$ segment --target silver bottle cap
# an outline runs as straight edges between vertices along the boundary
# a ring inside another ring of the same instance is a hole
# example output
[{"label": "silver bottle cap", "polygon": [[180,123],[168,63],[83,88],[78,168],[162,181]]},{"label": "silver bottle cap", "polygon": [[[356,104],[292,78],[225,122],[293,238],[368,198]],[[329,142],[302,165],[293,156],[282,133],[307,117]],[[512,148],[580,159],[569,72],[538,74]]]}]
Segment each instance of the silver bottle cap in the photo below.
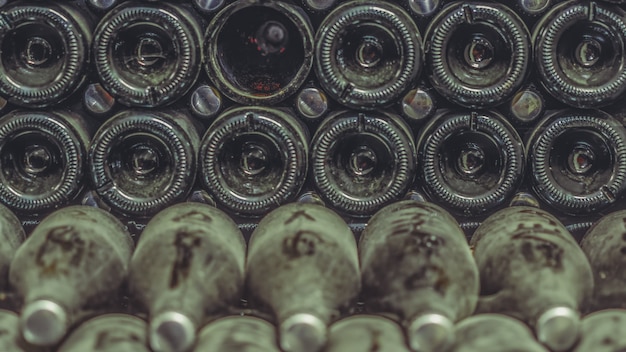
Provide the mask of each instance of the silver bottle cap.
[{"label": "silver bottle cap", "polygon": [[280,325],[280,345],[283,350],[287,352],[318,352],[324,347],[327,341],[327,326],[317,317],[311,314],[303,313],[292,315]]},{"label": "silver bottle cap", "polygon": [[61,306],[54,302],[47,300],[38,300],[27,304],[21,314],[20,324],[23,336],[28,343],[38,346],[50,346],[56,344],[65,336],[69,322],[66,311]]},{"label": "silver bottle cap", "polygon": [[537,339],[552,350],[556,352],[567,351],[571,348],[578,339],[580,331],[580,318],[579,313],[568,307],[555,307],[544,312],[539,318],[536,325],[536,331]]},{"label": "silver bottle cap", "polygon": [[430,352],[445,351],[454,341],[454,325],[448,318],[442,315],[433,313],[420,316],[411,323],[407,332],[410,346],[414,351],[423,352]]},{"label": "silver bottle cap", "polygon": [[196,338],[196,326],[188,317],[180,313],[171,311],[162,313],[151,319],[149,330],[149,339],[151,348],[156,352],[181,352],[188,351],[194,345]]}]

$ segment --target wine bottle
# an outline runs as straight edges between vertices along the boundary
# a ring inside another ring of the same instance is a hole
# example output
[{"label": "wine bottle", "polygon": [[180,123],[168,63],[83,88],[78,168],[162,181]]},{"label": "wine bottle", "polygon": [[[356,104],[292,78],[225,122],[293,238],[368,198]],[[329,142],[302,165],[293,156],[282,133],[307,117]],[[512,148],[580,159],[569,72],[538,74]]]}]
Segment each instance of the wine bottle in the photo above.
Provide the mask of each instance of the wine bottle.
[{"label": "wine bottle", "polygon": [[8,310],[1,309],[0,312],[0,333],[0,350],[12,352],[30,352],[31,350],[22,338],[19,329],[19,318],[17,314]]},{"label": "wine bottle", "polygon": [[90,59],[90,48],[92,41],[92,18],[77,7],[63,1],[36,2],[32,1],[14,1],[0,9],[0,48],[2,52],[0,63],[0,95],[11,103],[29,108],[50,106],[63,101],[82,86]]},{"label": "wine bottle", "polygon": [[504,315],[496,314],[477,314],[458,323],[455,328],[455,333],[458,339],[449,352],[549,352],[542,345],[537,342],[529,328],[519,320]]},{"label": "wine bottle", "polygon": [[532,186],[538,196],[557,210],[571,214],[594,213],[613,204],[626,188],[626,130],[622,124],[606,113],[599,111],[573,110],[563,110],[552,114],[536,124],[527,144],[528,157]]},{"label": "wine bottle", "polygon": [[108,213],[97,208],[85,206],[70,206],[54,212],[46,217],[35,229],[21,247],[19,247],[11,264],[9,276],[11,285],[25,301],[21,311],[20,326],[24,339],[35,346],[52,346],[62,339],[78,314],[88,307],[107,300],[114,294],[125,278],[133,246],[132,240],[126,230],[118,220]]},{"label": "wine bottle", "polygon": [[314,30],[307,16],[302,9],[285,1],[239,0],[227,6],[214,16],[208,26],[205,37],[205,60],[206,70],[210,78],[224,95],[237,102],[247,105],[268,105],[277,103],[294,94],[307,78],[313,64],[313,42]]},{"label": "wine bottle", "polygon": [[526,206],[514,206],[499,211],[488,218],[476,229],[469,244],[474,248],[474,256],[479,269],[481,292],[476,311],[478,313],[502,313],[519,318],[534,328],[538,339],[552,351],[565,351],[570,349],[577,340],[580,326],[579,310],[591,297],[593,290],[593,274],[589,263],[577,243],[564,227],[554,216],[540,209]]},{"label": "wine bottle", "polygon": [[409,15],[400,7],[389,2],[356,0],[343,3],[333,10],[320,25],[315,38],[315,71],[323,88],[334,99],[346,106],[357,109],[374,108],[389,104],[407,91],[421,71],[423,62],[422,41],[418,28]]},{"label": "wine bottle", "polygon": [[606,309],[586,316],[582,321],[580,340],[572,352],[584,352],[588,351],[601,352],[607,352],[622,351],[626,349],[626,310],[620,309]]},{"label": "wine bottle", "polygon": [[611,308],[626,308],[626,274],[624,270],[626,266],[626,211],[622,210],[606,215],[592,225],[583,238],[580,244],[590,263],[594,274],[594,293],[587,310],[592,311]]},{"label": "wine bottle", "polygon": [[409,352],[402,329],[390,319],[380,316],[363,314],[365,315],[357,315],[342,319],[334,323],[330,326],[328,344],[324,350],[326,352],[363,351],[392,352]]},{"label": "wine bottle", "polygon": [[445,350],[453,341],[453,323],[470,315],[475,309],[479,291],[478,271],[463,232],[452,216],[437,205],[408,200],[398,202],[383,208],[371,218],[359,241],[359,257],[361,266],[363,290],[361,296],[367,310],[371,312],[395,314],[406,328],[410,349],[424,352]]},{"label": "wine bottle", "polygon": [[208,129],[202,140],[199,155],[202,182],[206,191],[213,195],[215,201],[236,213],[246,215],[261,215],[278,206],[294,199],[297,195],[305,181],[308,165],[308,151],[309,137],[307,129],[290,111],[256,106],[233,108],[220,115]]},{"label": "wine bottle", "polygon": [[40,111],[15,110],[0,118],[0,202],[18,213],[41,213],[64,205],[71,201],[83,187],[83,177],[86,171],[86,150],[92,134],[91,129],[86,121],[76,113],[62,110]]},{"label": "wine bottle", "polygon": [[161,1],[130,1],[124,2],[107,13],[96,28],[94,36],[94,49],[95,66],[103,86],[124,105],[139,107],[154,107],[166,105],[181,97],[192,87],[201,70],[203,37],[201,21],[198,16],[190,7],[180,4]]},{"label": "wine bottle", "polygon": [[8,285],[8,275],[11,262],[15,254],[15,252],[24,241],[26,237],[25,232],[19,219],[11,210],[0,204],[0,291],[6,290]]},{"label": "wine bottle", "polygon": [[193,351],[200,352],[279,352],[280,350],[276,342],[276,328],[270,323],[262,319],[251,316],[228,316],[211,322],[207,325],[199,332],[198,341]]},{"label": "wine bottle", "polygon": [[424,35],[426,58],[430,70],[429,78],[433,86],[439,93],[452,102],[470,108],[479,108],[498,105],[520,89],[528,73],[532,55],[530,34],[526,26],[516,13],[506,6],[495,2],[473,2],[454,2],[446,6],[433,18]]},{"label": "wine bottle", "polygon": [[626,12],[617,6],[594,1],[584,1],[573,0],[563,2],[551,8],[536,25],[533,34],[535,53],[535,66],[543,86],[555,99],[572,106],[581,108],[597,107],[610,104],[623,94],[626,84],[626,67],[625,63],[626,27],[624,23]]},{"label": "wine bottle", "polygon": [[150,345],[153,351],[188,351],[196,341],[196,331],[208,314],[220,313],[230,305],[238,304],[242,294],[244,278],[245,241],[236,224],[223,212],[213,207],[197,203],[182,203],[167,208],[154,216],[143,231],[131,261],[129,275],[129,285],[132,296],[147,309],[150,317],[149,336]]},{"label": "wine bottle", "polygon": [[292,203],[280,207],[265,216],[251,236],[248,248],[246,285],[250,299],[257,304],[266,306],[276,317],[279,327],[279,339],[281,349],[288,352],[318,352],[327,342],[327,326],[336,318],[340,311],[350,305],[359,293],[360,279],[357,250],[354,236],[344,221],[336,214],[321,206],[308,203]]},{"label": "wine bottle", "polygon": [[137,317],[125,314],[116,314],[115,313],[98,316],[87,321],[78,326],[59,347],[58,352],[83,352],[87,351],[100,352],[148,352],[151,350],[147,346],[146,329],[147,329],[145,321]]},{"label": "wine bottle", "polygon": [[320,125],[312,141],[311,165],[314,183],[323,199],[332,207],[347,214],[358,216],[366,216],[372,214],[384,206],[403,197],[407,192],[413,181],[417,166],[415,147],[411,130],[399,116],[381,111],[364,113],[352,111],[338,111],[328,116]]},{"label": "wine bottle", "polygon": [[464,216],[483,214],[502,205],[512,197],[521,183],[524,172],[525,158],[522,140],[509,122],[501,115],[494,111],[449,111],[443,110],[421,129],[418,136],[418,157],[422,164],[418,172],[418,177],[426,193],[437,203]]},{"label": "wine bottle", "polygon": [[90,179],[101,199],[119,213],[130,215],[149,216],[176,202],[183,200],[189,193],[194,182],[196,173],[196,154],[200,140],[197,128],[192,120],[182,112],[172,111],[127,110],[118,113],[102,124],[91,142],[89,153]]}]

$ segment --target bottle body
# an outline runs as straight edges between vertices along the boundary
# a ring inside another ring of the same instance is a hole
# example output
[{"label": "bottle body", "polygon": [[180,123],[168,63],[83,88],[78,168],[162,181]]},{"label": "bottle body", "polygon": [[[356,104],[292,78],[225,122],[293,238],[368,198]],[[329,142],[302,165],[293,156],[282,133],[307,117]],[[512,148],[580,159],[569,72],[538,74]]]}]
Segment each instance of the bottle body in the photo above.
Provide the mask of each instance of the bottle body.
[{"label": "bottle body", "polygon": [[593,291],[593,276],[589,263],[577,243],[558,220],[545,211],[535,208],[523,206],[504,208],[486,219],[475,231],[470,242],[474,249],[474,257],[479,268],[481,284],[481,294],[476,311],[480,313],[502,313],[514,316],[534,327],[539,340],[553,350],[563,351],[569,349],[577,341],[579,330],[579,310],[589,299]]},{"label": "bottle body", "polygon": [[202,329],[199,333],[198,342],[194,351],[198,352],[209,351],[236,352],[279,352],[280,350],[276,343],[276,328],[270,323],[264,320],[251,316],[229,316],[211,322]]},{"label": "bottle body", "polygon": [[381,111],[364,113],[349,111],[340,111],[330,115],[322,122],[313,138],[311,160],[313,181],[323,199],[332,207],[344,213],[356,216],[366,216],[372,214],[384,206],[404,196],[413,181],[417,163],[414,143],[411,130],[399,116]]},{"label": "bottle body", "polygon": [[[367,311],[392,313],[396,315],[406,328],[411,348],[423,351],[444,350],[453,340],[452,329],[453,323],[470,315],[475,309],[479,291],[478,272],[464,234],[453,217],[436,205],[408,200],[395,203],[384,208],[371,218],[359,241],[359,249],[363,287],[362,297]],[[439,339],[429,336],[434,330],[442,333]]]},{"label": "bottle body", "polygon": [[581,335],[581,339],[573,350],[573,352],[594,351],[602,352],[617,351],[626,348],[626,339],[624,339],[624,335],[626,324],[626,310],[620,309],[608,309],[593,313],[587,316],[582,320]]},{"label": "bottle body", "polygon": [[330,327],[328,345],[324,351],[329,352],[352,351],[371,351],[373,350],[383,352],[409,352],[402,329],[392,321],[381,316],[369,315],[364,314],[342,319],[334,323]]},{"label": "bottle body", "polygon": [[352,303],[360,289],[360,280],[356,244],[350,229],[340,217],[319,205],[294,203],[282,206],[266,215],[252,235],[248,246],[247,273],[247,288],[252,300],[263,304],[271,309],[278,321],[281,348],[288,351],[318,351],[326,342],[327,334],[326,327],[340,311]]},{"label": "bottle body", "polygon": [[196,176],[196,154],[199,143],[198,131],[192,120],[181,112],[138,110],[127,110],[117,114],[102,124],[91,142],[89,152],[90,174],[91,181],[101,199],[119,213],[131,215],[148,216],[186,197],[190,191]]},{"label": "bottle body", "polygon": [[289,111],[260,107],[239,107],[228,111],[219,116],[208,129],[202,140],[199,159],[203,186],[221,204],[237,214],[259,216],[278,206],[294,199],[303,185],[307,174],[309,138],[307,128]]},{"label": "bottle body", "polygon": [[146,332],[146,322],[141,319],[134,316],[123,314],[105,314],[89,320],[79,325],[63,343],[58,350],[60,352],[80,352],[84,351],[105,352],[148,352]]},{"label": "bottle body", "polygon": [[94,35],[94,49],[95,65],[102,84],[123,105],[138,107],[156,107],[166,105],[178,99],[192,87],[199,74],[202,61],[202,27],[200,17],[184,5],[164,2],[147,2],[133,1],[124,3],[109,11],[101,21]]},{"label": "bottle body", "polygon": [[0,290],[6,289],[8,285],[8,276],[10,265],[16,251],[26,238],[26,235],[21,223],[17,216],[4,206],[0,205]]},{"label": "bottle body", "polygon": [[151,347],[156,351],[187,351],[195,341],[196,331],[208,314],[219,312],[239,302],[243,288],[244,275],[245,241],[236,224],[221,211],[207,205],[195,203],[182,203],[167,208],[154,216],[143,231],[130,265],[129,282],[131,292],[135,299],[147,308],[150,316],[149,338]]}]

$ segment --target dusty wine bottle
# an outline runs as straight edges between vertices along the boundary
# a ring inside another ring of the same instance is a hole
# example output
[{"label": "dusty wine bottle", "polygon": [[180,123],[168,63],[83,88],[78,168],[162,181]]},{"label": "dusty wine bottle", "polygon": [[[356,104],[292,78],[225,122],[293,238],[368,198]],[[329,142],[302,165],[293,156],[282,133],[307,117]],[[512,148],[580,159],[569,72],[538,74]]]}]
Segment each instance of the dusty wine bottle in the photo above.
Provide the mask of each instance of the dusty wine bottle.
[{"label": "dusty wine bottle", "polygon": [[129,275],[129,285],[132,296],[147,308],[150,317],[149,336],[150,345],[153,351],[182,352],[187,351],[195,344],[197,330],[208,314],[214,314],[238,303],[242,294],[244,278],[245,241],[236,224],[222,211],[208,205],[187,202],[168,207],[154,216],[143,231],[131,261]]},{"label": "dusty wine bottle", "polygon": [[548,350],[536,341],[530,329],[520,321],[505,315],[495,314],[477,314],[458,323],[455,328],[455,333],[458,339],[449,352],[548,352]]},{"label": "dusty wine bottle", "polygon": [[18,247],[23,243],[26,237],[25,232],[19,219],[11,210],[0,204],[0,291],[7,289],[9,268],[12,260]]},{"label": "dusty wine bottle", "polygon": [[0,8],[0,47],[2,54],[0,61],[0,95],[12,103],[30,108],[51,106],[66,99],[80,87],[85,80],[85,74],[90,61],[90,50],[93,26],[91,18],[77,7],[63,1],[48,1],[44,3],[32,1],[17,1]]},{"label": "dusty wine bottle", "polygon": [[98,352],[148,352],[146,333],[147,325],[145,321],[135,316],[124,314],[107,314],[98,316],[87,321],[78,326],[59,347],[58,352],[83,352],[87,351]]},{"label": "dusty wine bottle", "polygon": [[40,213],[66,204],[76,196],[83,186],[83,176],[86,171],[86,151],[92,132],[86,121],[76,113],[61,110],[45,111],[36,111],[16,110],[0,118],[0,202],[18,213]]},{"label": "dusty wine bottle", "polygon": [[448,111],[444,110],[432,119],[421,130],[418,136],[418,157],[422,164],[417,174],[426,193],[436,202],[453,211],[466,216],[481,214],[502,205],[512,197],[521,183],[524,172],[525,159],[523,143],[513,126],[501,115],[493,111]]},{"label": "dusty wine bottle", "polygon": [[338,321],[330,325],[328,343],[323,352],[365,351],[390,352],[409,352],[402,329],[396,323],[389,319],[381,316],[364,314],[352,316]]},{"label": "dusty wine bottle", "polygon": [[90,178],[99,196],[118,213],[145,216],[153,214],[176,202],[185,198],[189,193],[194,182],[196,173],[196,154],[199,144],[198,130],[191,119],[182,112],[174,111],[127,110],[117,114],[102,124],[91,142],[89,154]]},{"label": "dusty wine bottle", "polygon": [[21,311],[20,326],[24,339],[33,345],[44,346],[54,345],[64,337],[76,314],[89,305],[105,301],[114,294],[125,278],[132,250],[133,243],[127,231],[118,220],[108,213],[97,208],[85,206],[70,206],[54,212],[46,217],[35,229],[22,246],[19,247],[11,264],[9,276],[11,285],[24,300],[24,305]]},{"label": "dusty wine bottle", "polygon": [[206,71],[213,82],[224,95],[237,102],[248,105],[268,105],[277,103],[294,94],[307,78],[313,64],[313,41],[314,31],[307,16],[302,9],[285,1],[245,0],[238,0],[227,6],[213,17],[207,29],[205,37],[205,59]]},{"label": "dusty wine bottle", "polygon": [[320,124],[312,142],[311,153],[311,165],[314,183],[324,200],[332,207],[348,214],[358,216],[370,215],[384,206],[405,195],[413,181],[417,163],[414,143],[411,130],[399,116],[381,111],[364,113],[352,111],[339,111],[330,115]]},{"label": "dusty wine bottle", "polygon": [[626,310],[620,309],[609,309],[598,311],[586,316],[582,321],[580,340],[572,352],[584,352],[588,351],[601,352],[607,352],[622,351],[626,350]]},{"label": "dusty wine bottle", "polygon": [[400,7],[389,2],[356,0],[344,3],[335,8],[321,23],[316,35],[315,44],[315,71],[322,86],[329,95],[343,105],[356,109],[374,108],[391,103],[409,88],[421,71],[423,59],[422,42],[419,30],[409,15]]},{"label": "dusty wine bottle", "polygon": [[281,206],[264,217],[250,238],[246,268],[247,272],[246,281],[251,301],[267,306],[273,313],[278,321],[280,348],[288,352],[318,352],[327,342],[327,327],[342,309],[353,303],[360,290],[360,279],[357,250],[354,236],[345,222],[335,213],[321,206],[307,203],[294,203]]},{"label": "dusty wine bottle", "polygon": [[475,231],[470,242],[480,274],[481,292],[476,311],[478,313],[501,313],[513,316],[522,320],[534,328],[538,339],[552,351],[568,351],[578,339],[580,324],[578,310],[590,299],[593,292],[593,274],[590,265],[581,249],[573,238],[556,218],[547,212],[537,208],[522,206],[515,206],[501,210],[487,218]]},{"label": "dusty wine bottle", "polygon": [[193,351],[198,352],[279,352],[280,350],[276,342],[276,328],[270,323],[262,319],[251,316],[228,316],[211,322],[207,325],[199,332],[198,341]]},{"label": "dusty wine bottle", "polygon": [[363,290],[361,294],[366,310],[370,312],[395,314],[405,327],[411,349],[425,352],[446,350],[453,341],[453,323],[470,315],[475,309],[479,291],[478,270],[472,256],[464,233],[451,215],[437,205],[408,200],[392,204],[382,209],[371,218],[359,241],[359,257],[361,266]]},{"label": "dusty wine bottle", "polygon": [[563,110],[552,114],[536,124],[527,144],[528,157],[532,186],[536,194],[553,207],[565,213],[575,214],[594,213],[613,204],[626,188],[626,130],[620,122],[604,112],[587,110]]},{"label": "dusty wine bottle", "polygon": [[296,197],[305,181],[308,165],[308,151],[309,137],[307,128],[290,111],[256,106],[233,108],[220,115],[208,129],[202,140],[199,155],[201,179],[205,189],[214,196],[215,201],[236,213],[246,215],[261,215],[278,206],[292,200]]},{"label": "dusty wine bottle", "polygon": [[626,274],[624,270],[626,266],[626,211],[622,210],[604,216],[587,231],[580,244],[590,263],[594,274],[594,293],[587,310],[592,311],[611,308],[626,308]]},{"label": "dusty wine bottle", "polygon": [[572,0],[566,1],[551,8],[536,25],[533,35],[535,53],[535,65],[543,86],[554,98],[574,107],[596,107],[610,104],[623,93],[626,86],[626,66],[625,62],[626,30],[624,23],[626,12],[619,7],[595,1],[584,1]]},{"label": "dusty wine bottle", "polygon": [[203,31],[201,21],[192,9],[182,4],[161,1],[127,1],[108,12],[100,22],[94,34],[94,49],[95,66],[103,86],[124,105],[140,107],[153,107],[166,105],[178,99],[192,87],[201,70],[202,56]]},{"label": "dusty wine bottle", "polygon": [[30,352],[31,350],[22,338],[19,328],[19,316],[15,313],[11,311],[2,309],[0,312],[0,333],[0,350],[14,352]]},{"label": "dusty wine bottle", "polygon": [[506,6],[495,2],[455,2],[447,5],[434,17],[424,35],[426,58],[430,70],[429,78],[434,88],[442,95],[452,102],[466,107],[475,108],[493,106],[503,102],[521,87],[528,73],[532,55],[530,34],[526,26],[516,13]]}]

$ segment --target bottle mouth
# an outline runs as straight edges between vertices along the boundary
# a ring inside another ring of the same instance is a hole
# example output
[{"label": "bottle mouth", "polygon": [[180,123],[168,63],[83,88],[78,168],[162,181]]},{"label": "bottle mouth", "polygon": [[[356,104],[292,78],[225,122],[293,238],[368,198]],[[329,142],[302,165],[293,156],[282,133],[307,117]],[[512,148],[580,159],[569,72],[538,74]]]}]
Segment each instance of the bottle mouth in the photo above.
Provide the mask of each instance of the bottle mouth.
[{"label": "bottle mouth", "polygon": [[[78,87],[81,82],[90,43],[90,33],[86,33],[73,18],[80,15],[76,12],[71,14],[62,6],[54,6],[54,12],[45,7],[16,5],[3,8],[3,14],[7,20],[3,22],[0,38],[0,47],[3,53],[0,63],[0,92],[11,102],[17,105],[28,107],[43,107],[59,103]],[[86,19],[77,17],[76,21],[86,21]]]},{"label": "bottle mouth", "polygon": [[317,317],[311,314],[302,313],[291,316],[280,325],[280,345],[283,350],[287,352],[318,352],[325,346],[328,338],[327,333],[327,326]]},{"label": "bottle mouth", "polygon": [[260,103],[268,105],[282,101],[296,92],[303,83],[313,64],[313,30],[309,21],[299,8],[286,3],[262,2],[247,0],[233,3],[222,10],[213,18],[207,29],[205,42],[206,50],[206,70],[221,92],[233,100],[245,105],[255,105]]},{"label": "bottle mouth", "polygon": [[128,106],[151,107],[162,106],[179,98],[190,89],[200,73],[201,41],[200,26],[194,16],[189,15],[176,5],[150,6],[136,6],[126,4],[119,6],[105,17],[95,32],[95,64],[103,85],[121,103]]},{"label": "bottle mouth", "polygon": [[375,2],[366,3],[351,1],[336,8],[326,18],[320,26],[316,39],[316,72],[325,90],[338,102],[349,107],[370,109],[389,103],[406,91],[420,72],[422,64],[421,39],[418,29],[408,14],[401,8],[392,4]]},{"label": "bottle mouth", "polygon": [[89,156],[92,182],[95,184],[98,195],[107,203],[118,211],[127,214],[147,215],[155,213],[173,202],[184,198],[190,190],[195,176],[195,146],[190,143],[192,131],[186,131],[176,124],[164,118],[157,113],[141,113],[129,111],[118,114],[101,127],[92,141]]},{"label": "bottle mouth", "polygon": [[278,110],[269,108],[262,109],[249,107],[232,110],[218,118],[208,130],[201,143],[200,158],[204,186],[207,191],[215,196],[216,200],[237,213],[251,215],[262,214],[296,197],[304,182],[303,178],[307,171],[308,163],[308,139],[305,127],[295,122],[294,117]]},{"label": "bottle mouth", "polygon": [[431,68],[430,80],[437,91],[449,100],[465,107],[478,108],[492,106],[509,97],[519,90],[524,81],[531,58],[531,39],[527,27],[517,14],[504,5],[496,4],[455,3],[445,8],[432,21],[425,36],[430,42],[427,58]]},{"label": "bottle mouth", "polygon": [[185,315],[174,311],[162,313],[151,319],[149,331],[149,339],[151,348],[156,352],[182,352],[189,351],[194,345],[196,338],[196,325]]},{"label": "bottle mouth", "polygon": [[346,112],[330,116],[323,122],[314,138],[312,161],[315,185],[327,202],[343,212],[365,216],[373,213],[388,203],[401,198],[405,195],[412,181],[416,166],[413,140],[406,126],[395,117],[378,114],[354,114]]},{"label": "bottle mouth", "polygon": [[29,343],[38,346],[51,346],[56,344],[65,336],[69,323],[69,319],[64,308],[54,302],[47,300],[39,300],[27,304],[21,314],[20,325],[24,339]]},{"label": "bottle mouth", "polygon": [[64,121],[63,117],[55,113],[42,113],[16,112],[4,117],[0,125],[0,163],[3,171],[0,175],[0,199],[8,206],[17,211],[40,211],[66,203],[75,196],[81,186],[81,180],[83,173],[83,165],[82,161],[85,154],[84,146],[79,137]]},{"label": "bottle mouth", "polygon": [[506,123],[502,116],[494,112],[473,113],[455,112],[436,116],[422,132],[418,147],[423,163],[420,175],[426,192],[447,206],[459,212],[476,214],[485,212],[502,204],[512,197],[521,181],[525,160],[521,138],[510,124]]},{"label": "bottle mouth", "polygon": [[624,63],[624,38],[626,34],[622,19],[626,13],[617,7],[610,7],[594,2],[583,4],[568,2],[556,6],[546,13],[534,33],[535,48],[536,52],[552,54],[536,55],[536,64],[542,84],[553,97],[566,104],[580,108],[596,107],[609,104],[624,92],[626,77],[626,69]]},{"label": "bottle mouth", "polygon": [[427,352],[443,351],[453,344],[454,340],[454,324],[445,316],[438,314],[425,314],[415,319],[410,325],[407,332],[410,346],[414,351]]},{"label": "bottle mouth", "polygon": [[575,344],[579,337],[580,329],[580,317],[579,313],[568,307],[555,307],[544,312],[539,318],[536,325],[536,329],[537,339],[553,351],[567,351]]}]

